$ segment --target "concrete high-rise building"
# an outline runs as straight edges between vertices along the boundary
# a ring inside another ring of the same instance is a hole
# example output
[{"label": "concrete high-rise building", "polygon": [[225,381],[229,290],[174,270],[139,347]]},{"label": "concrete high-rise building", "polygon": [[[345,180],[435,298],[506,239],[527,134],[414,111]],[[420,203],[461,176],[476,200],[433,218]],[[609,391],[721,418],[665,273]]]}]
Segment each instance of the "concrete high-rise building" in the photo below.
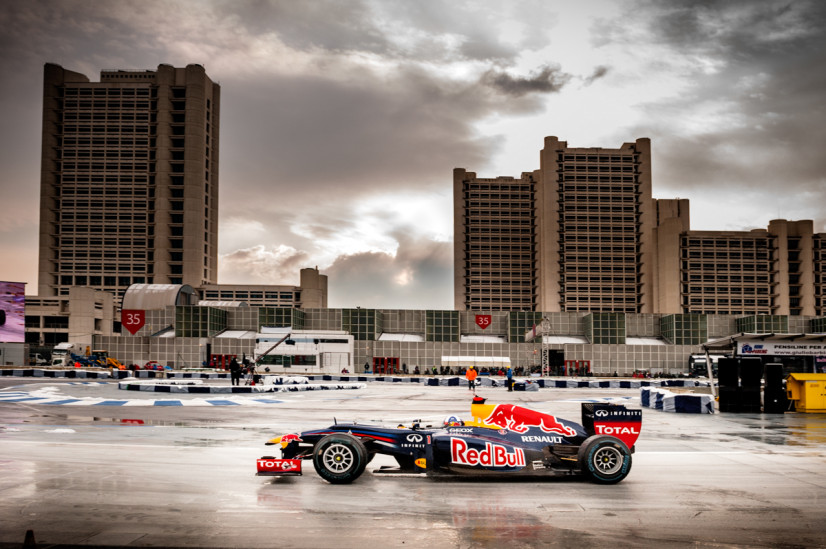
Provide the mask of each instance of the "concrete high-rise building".
[{"label": "concrete high-rise building", "polygon": [[183,69],[161,64],[156,70],[102,70],[99,82],[90,82],[87,76],[47,63],[44,72],[38,296],[68,296],[72,286],[85,286],[114,293],[117,302],[131,283],[186,284],[196,287],[217,282],[220,87],[212,82],[201,65],[189,65]]},{"label": "concrete high-rise building", "polygon": [[812,221],[773,220],[765,230],[743,231],[691,231],[688,199],[652,199],[651,154],[649,139],[643,138],[616,148],[571,148],[555,137],[546,137],[539,170],[523,173],[519,180],[512,177],[482,178],[461,168],[454,169],[454,307],[461,311],[607,312],[620,313],[770,315],[826,315],[826,234],[814,234]]},{"label": "concrete high-rise building", "polygon": [[454,170],[455,309],[462,310],[607,311],[637,313],[654,312],[656,295],[652,268],[644,268],[654,257],[654,228],[656,203],[651,197],[651,164],[649,139],[640,139],[616,149],[588,148],[570,148],[555,137],[547,137],[541,155],[540,169],[516,178],[481,179],[462,169]]},{"label": "concrete high-rise building", "polygon": [[668,258],[658,269],[660,281],[670,289],[661,305],[661,312],[678,312],[711,314],[826,315],[826,303],[823,298],[824,292],[826,257],[821,250],[826,235],[814,233],[812,220],[795,221],[772,220],[767,228],[748,231],[699,231],[675,230],[671,227],[659,227],[659,256]]}]

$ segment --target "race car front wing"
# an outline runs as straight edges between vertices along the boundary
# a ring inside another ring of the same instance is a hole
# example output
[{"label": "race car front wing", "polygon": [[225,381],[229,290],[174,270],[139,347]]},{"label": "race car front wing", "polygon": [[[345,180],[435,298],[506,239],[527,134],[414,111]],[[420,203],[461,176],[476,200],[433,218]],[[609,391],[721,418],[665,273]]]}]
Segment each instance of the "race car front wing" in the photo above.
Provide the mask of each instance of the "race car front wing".
[{"label": "race car front wing", "polygon": [[302,476],[302,465],[300,459],[279,459],[272,457],[263,457],[257,460],[257,476]]}]

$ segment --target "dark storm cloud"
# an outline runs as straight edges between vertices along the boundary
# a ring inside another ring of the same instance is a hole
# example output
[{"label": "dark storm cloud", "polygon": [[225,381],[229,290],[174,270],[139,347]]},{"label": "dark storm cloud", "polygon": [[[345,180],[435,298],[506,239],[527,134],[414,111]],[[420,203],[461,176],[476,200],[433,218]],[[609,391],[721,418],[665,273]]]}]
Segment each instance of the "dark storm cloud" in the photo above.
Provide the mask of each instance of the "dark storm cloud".
[{"label": "dark storm cloud", "polygon": [[303,2],[291,0],[255,1],[241,1],[231,0],[216,4],[216,11],[224,17],[237,19],[249,33],[257,35],[274,33],[288,46],[300,50],[320,49],[334,51],[354,51],[384,53],[395,48],[377,24],[369,2],[354,0],[345,2],[330,0]]},{"label": "dark storm cloud", "polygon": [[595,81],[604,77],[608,74],[610,68],[606,66],[601,65],[596,67],[595,67],[594,71],[588,76],[584,78],[584,85],[588,86],[594,83]]},{"label": "dark storm cloud", "polygon": [[[656,163],[657,186],[661,193],[678,192],[739,194],[743,199],[741,206],[784,204],[779,210],[767,209],[790,219],[814,218],[817,230],[826,230],[826,215],[822,206],[826,197],[826,156],[821,152],[826,141],[826,111],[823,107],[823,95],[826,85],[826,4],[819,2],[668,2],[646,2],[642,8],[652,15],[646,29],[655,43],[673,53],[652,62],[650,78],[676,70],[691,78],[691,85],[679,96],[643,105],[651,121],[632,130],[638,135],[650,135]],[[616,27],[609,34],[614,41],[635,40]]]},{"label": "dark storm cloud", "polygon": [[653,17],[648,29],[660,42],[671,44],[673,48],[683,51],[712,52],[743,59],[779,52],[799,38],[816,30],[818,21],[822,22],[823,10],[822,3],[805,1],[791,2],[786,0],[754,2],[747,0],[710,0],[702,1],[685,0],[672,2],[649,2],[645,9],[650,8]]},{"label": "dark storm cloud", "polygon": [[[380,190],[384,192],[408,188],[413,184],[423,189],[448,184],[454,166],[485,166],[497,148],[496,136],[478,136],[474,129],[474,123],[495,112],[506,114],[536,112],[543,107],[541,102],[531,97],[511,99],[470,82],[439,77],[412,66],[398,68],[393,75],[381,77],[368,71],[359,71],[358,78],[343,80],[303,75],[286,75],[271,80],[261,79],[254,89],[232,80],[226,83],[223,95],[222,130],[226,136],[231,135],[238,147],[222,149],[222,165],[237,163],[242,176],[231,184],[257,189],[290,188],[280,199],[291,201],[304,194],[313,194],[317,201],[332,193],[355,196],[362,192]],[[244,163],[236,154],[257,159],[255,163]],[[259,105],[257,109],[246,108],[251,104]]]},{"label": "dark storm cloud", "polygon": [[538,26],[549,30],[556,22],[556,14],[542,1],[521,2],[519,6],[513,6],[494,0],[446,3],[440,0],[394,1],[318,0],[311,2],[299,2],[292,0],[228,1],[217,4],[217,12],[237,20],[253,34],[274,33],[290,47],[305,51],[316,49],[339,52],[373,53],[387,58],[425,61],[474,60],[509,64],[524,51],[542,47],[548,44],[548,34],[541,32],[527,32],[515,43],[506,43],[495,33],[490,32],[490,25],[500,23],[504,18],[522,20],[526,29]]},{"label": "dark storm cloud", "polygon": [[544,66],[525,77],[515,77],[506,72],[491,70],[483,75],[481,82],[501,93],[515,97],[520,97],[534,93],[557,93],[570,81],[571,75],[563,72],[559,67]]}]

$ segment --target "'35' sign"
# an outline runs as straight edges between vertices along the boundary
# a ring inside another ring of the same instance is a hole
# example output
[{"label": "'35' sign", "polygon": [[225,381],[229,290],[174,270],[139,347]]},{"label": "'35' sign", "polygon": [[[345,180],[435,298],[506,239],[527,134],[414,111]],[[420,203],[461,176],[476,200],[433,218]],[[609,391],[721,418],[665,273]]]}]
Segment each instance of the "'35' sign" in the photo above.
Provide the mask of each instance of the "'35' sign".
[{"label": "'35' sign", "polygon": [[121,325],[129,331],[133,335],[145,325],[145,310],[121,310]]}]

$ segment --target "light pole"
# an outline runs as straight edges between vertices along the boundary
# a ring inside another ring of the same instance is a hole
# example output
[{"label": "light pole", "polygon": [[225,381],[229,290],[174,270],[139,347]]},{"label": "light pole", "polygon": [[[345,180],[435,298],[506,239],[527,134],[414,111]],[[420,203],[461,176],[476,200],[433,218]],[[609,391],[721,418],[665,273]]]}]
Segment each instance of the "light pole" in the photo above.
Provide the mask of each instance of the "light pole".
[{"label": "light pole", "polygon": [[551,323],[548,316],[544,316],[540,324],[541,330],[540,336],[541,340],[541,349],[542,357],[541,355],[542,377],[549,375],[549,345],[546,341],[545,335],[550,333],[551,329]]}]

